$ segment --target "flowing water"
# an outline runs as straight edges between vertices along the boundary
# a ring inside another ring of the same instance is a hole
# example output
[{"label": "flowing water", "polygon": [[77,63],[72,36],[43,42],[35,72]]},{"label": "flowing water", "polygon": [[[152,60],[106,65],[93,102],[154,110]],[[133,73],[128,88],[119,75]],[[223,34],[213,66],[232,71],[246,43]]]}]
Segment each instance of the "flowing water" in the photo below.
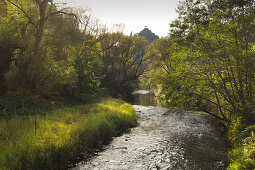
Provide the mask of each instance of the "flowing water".
[{"label": "flowing water", "polygon": [[73,169],[135,169],[139,170],[148,169],[169,169],[174,170],[181,169],[203,169],[207,170],[212,169],[225,169],[227,162],[226,153],[227,155],[227,146],[225,140],[215,129],[207,115],[196,114],[186,111],[178,111],[170,112],[166,107],[167,105],[158,101],[151,95],[145,91],[139,91],[134,93],[132,103],[139,117],[138,126],[130,130],[130,132],[118,137],[114,138],[110,145],[103,151],[86,162],[80,164]]}]

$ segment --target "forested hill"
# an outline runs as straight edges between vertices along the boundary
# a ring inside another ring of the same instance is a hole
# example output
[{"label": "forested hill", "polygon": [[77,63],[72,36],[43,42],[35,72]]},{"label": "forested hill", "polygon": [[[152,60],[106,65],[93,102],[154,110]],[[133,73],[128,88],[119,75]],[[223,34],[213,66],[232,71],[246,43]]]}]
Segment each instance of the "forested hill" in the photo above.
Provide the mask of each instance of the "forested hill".
[{"label": "forested hill", "polygon": [[150,43],[159,38],[159,36],[158,36],[151,31],[151,30],[146,27],[143,29],[143,30],[138,33],[137,33],[133,36],[145,37]]}]

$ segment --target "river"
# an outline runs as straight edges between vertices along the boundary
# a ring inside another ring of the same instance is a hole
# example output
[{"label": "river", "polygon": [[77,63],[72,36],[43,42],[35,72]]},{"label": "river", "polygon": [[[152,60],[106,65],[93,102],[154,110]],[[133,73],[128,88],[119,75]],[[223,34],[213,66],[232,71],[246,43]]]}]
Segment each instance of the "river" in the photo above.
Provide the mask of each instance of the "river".
[{"label": "river", "polygon": [[88,169],[124,169],[135,169],[139,170],[148,169],[160,169],[181,170],[185,169],[190,170],[205,169],[203,170],[216,169],[225,169],[227,165],[227,145],[225,140],[212,124],[211,119],[206,114],[196,114],[190,111],[172,111],[170,112],[166,104],[159,101],[152,95],[144,91],[138,91],[133,93],[133,99],[130,101],[139,116],[138,126],[134,128],[129,132],[113,139],[108,148],[86,162],[81,163],[73,169],[75,170]]}]

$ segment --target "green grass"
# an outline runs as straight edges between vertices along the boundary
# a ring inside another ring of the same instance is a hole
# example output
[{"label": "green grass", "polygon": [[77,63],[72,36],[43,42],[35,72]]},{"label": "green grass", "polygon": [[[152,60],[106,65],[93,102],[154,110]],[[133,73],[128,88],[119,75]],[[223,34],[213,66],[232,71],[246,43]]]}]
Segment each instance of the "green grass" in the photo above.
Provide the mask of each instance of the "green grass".
[{"label": "green grass", "polygon": [[[42,115],[31,115],[15,116],[10,119],[4,119],[0,120],[0,169],[54,169],[65,168],[67,161],[76,157],[80,153],[88,153],[106,143],[110,141],[112,137],[120,134],[124,132],[129,128],[135,126],[138,118],[132,106],[120,100],[107,98],[109,99],[103,99],[99,102],[94,104],[82,105],[71,107],[65,107],[51,110]],[[36,136],[35,133],[35,119],[36,121]]]},{"label": "green grass", "polygon": [[240,170],[251,169],[255,169],[255,125],[247,127],[243,129],[240,118],[235,121],[233,121],[231,125],[227,128],[229,128],[228,133],[228,138],[232,147],[232,148],[228,153],[229,160],[230,164],[229,165],[228,170]]},{"label": "green grass", "polygon": [[229,157],[230,164],[228,168],[230,170],[234,170],[251,169],[255,169],[255,136],[253,135],[251,135],[251,136],[244,139],[243,140],[242,145],[238,147],[236,147],[229,151],[228,155]]}]

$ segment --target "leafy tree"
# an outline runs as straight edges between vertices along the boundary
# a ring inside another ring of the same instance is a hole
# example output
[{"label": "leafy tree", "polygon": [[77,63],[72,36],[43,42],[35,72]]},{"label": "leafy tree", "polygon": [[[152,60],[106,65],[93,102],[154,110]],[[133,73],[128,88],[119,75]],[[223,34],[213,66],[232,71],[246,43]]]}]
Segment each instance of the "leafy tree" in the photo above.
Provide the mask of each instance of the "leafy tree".
[{"label": "leafy tree", "polygon": [[4,17],[8,14],[7,13],[6,5],[4,1],[0,1],[0,14],[3,18]]},{"label": "leafy tree", "polygon": [[[168,67],[172,67],[170,72],[162,76],[159,76],[159,80],[163,84],[166,98],[172,101],[177,101],[191,105],[195,105],[210,114],[224,121],[230,121],[236,117],[242,117],[245,125],[254,124],[254,33],[255,29],[254,24],[255,19],[254,6],[254,1],[220,1],[222,0],[210,1],[200,0],[198,1],[186,0],[181,2],[178,8],[179,18],[171,24],[170,38],[172,43],[169,43],[171,56],[171,59],[175,58],[175,60],[169,60]],[[166,68],[164,65],[159,68]]]},{"label": "leafy tree", "polygon": [[161,83],[156,80],[159,78],[159,75],[164,75],[170,73],[171,65],[171,48],[171,41],[165,38],[161,38],[152,42],[148,47],[146,51],[145,57],[148,61],[148,63],[146,71],[140,78],[141,86],[143,86],[146,88],[151,88],[158,87],[160,91],[159,87]]},{"label": "leafy tree", "polygon": [[99,57],[98,52],[99,54],[99,45],[96,40],[91,37],[88,36],[88,39],[84,41],[84,43],[77,47],[78,54],[75,60],[75,68],[77,75],[77,80],[76,85],[78,88],[79,92],[87,93],[89,94],[93,94],[95,90],[99,87],[100,83],[101,64],[100,65]]},{"label": "leafy tree", "polygon": [[[72,46],[82,42],[82,35],[79,29],[79,23],[76,16],[66,10],[57,10],[57,7],[53,1],[44,0],[40,1],[26,1],[6,0],[5,2],[7,9],[7,17],[1,17],[1,26],[5,29],[1,29],[2,33],[6,39],[2,41],[14,41],[15,46],[9,45],[12,52],[8,52],[9,48],[3,47],[8,53],[8,55],[4,53],[7,62],[5,71],[1,72],[5,80],[2,79],[1,85],[8,84],[8,91],[22,94],[26,93],[31,94],[46,94],[51,90],[68,80],[62,80],[70,76],[61,74],[64,72],[69,73],[65,71],[65,68],[71,68],[70,61],[74,61]],[[7,34],[3,31],[5,30],[9,33]],[[0,62],[4,64],[6,62]]]},{"label": "leafy tree", "polygon": [[107,34],[101,42],[101,58],[104,65],[105,81],[112,95],[116,95],[120,93],[123,89],[123,88],[127,83],[138,79],[139,76],[143,73],[144,69],[143,63],[144,61],[144,56],[146,48],[148,41],[141,37],[135,37],[125,36],[120,33],[114,33],[112,34]]}]

